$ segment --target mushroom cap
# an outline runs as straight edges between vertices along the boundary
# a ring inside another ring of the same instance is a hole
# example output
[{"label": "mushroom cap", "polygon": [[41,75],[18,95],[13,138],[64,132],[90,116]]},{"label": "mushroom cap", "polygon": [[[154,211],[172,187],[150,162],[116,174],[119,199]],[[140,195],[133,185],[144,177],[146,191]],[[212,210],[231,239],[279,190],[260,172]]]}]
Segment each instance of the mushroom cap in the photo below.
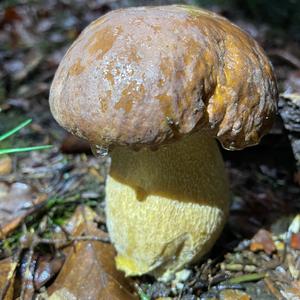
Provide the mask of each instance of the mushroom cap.
[{"label": "mushroom cap", "polygon": [[129,8],[112,11],[93,22],[83,31],[64,56],[55,75],[50,92],[50,108],[57,122],[71,132],[93,144],[105,147],[112,145],[126,145],[135,148],[146,146],[158,146],[199,130],[207,131],[218,139],[225,148],[234,150],[257,144],[262,136],[270,129],[276,111],[277,89],[272,67],[263,51],[251,37],[226,19],[208,11],[188,6],[173,5],[169,6]]}]

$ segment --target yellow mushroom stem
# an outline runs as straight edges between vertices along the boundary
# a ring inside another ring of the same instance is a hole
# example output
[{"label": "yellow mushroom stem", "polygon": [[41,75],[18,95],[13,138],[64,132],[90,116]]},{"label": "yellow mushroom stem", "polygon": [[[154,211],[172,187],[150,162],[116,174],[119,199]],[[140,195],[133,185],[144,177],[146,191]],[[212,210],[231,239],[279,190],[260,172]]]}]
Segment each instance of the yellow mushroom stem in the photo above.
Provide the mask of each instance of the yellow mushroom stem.
[{"label": "yellow mushroom stem", "polygon": [[174,143],[161,146],[156,152],[149,149],[143,149],[137,152],[124,147],[117,147],[112,152],[112,161],[110,173],[107,180],[107,198],[106,209],[109,234],[118,254],[116,258],[117,268],[125,272],[127,276],[140,275],[148,273],[158,277],[167,277],[187,264],[198,259],[210,250],[221,232],[228,213],[229,195],[228,183],[222,158],[216,141],[207,135],[197,133],[186,137]]}]

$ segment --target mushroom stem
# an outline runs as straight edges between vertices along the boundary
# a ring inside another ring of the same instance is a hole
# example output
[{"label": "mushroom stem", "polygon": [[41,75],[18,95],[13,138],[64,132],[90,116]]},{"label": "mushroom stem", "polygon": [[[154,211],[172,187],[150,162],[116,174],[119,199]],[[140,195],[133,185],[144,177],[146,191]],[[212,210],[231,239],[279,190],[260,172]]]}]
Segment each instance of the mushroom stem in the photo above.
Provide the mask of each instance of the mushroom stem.
[{"label": "mushroom stem", "polygon": [[118,252],[116,259],[118,269],[123,270],[128,276],[139,275],[150,273],[156,277],[167,276],[178,270],[188,263],[198,259],[210,250],[221,232],[228,213],[229,195],[228,183],[222,158],[215,140],[205,134],[195,133],[174,143],[165,145],[154,151],[145,148],[137,152],[124,147],[116,147],[112,152],[112,162],[110,174],[107,180],[107,201],[106,205],[107,223],[111,239]]}]

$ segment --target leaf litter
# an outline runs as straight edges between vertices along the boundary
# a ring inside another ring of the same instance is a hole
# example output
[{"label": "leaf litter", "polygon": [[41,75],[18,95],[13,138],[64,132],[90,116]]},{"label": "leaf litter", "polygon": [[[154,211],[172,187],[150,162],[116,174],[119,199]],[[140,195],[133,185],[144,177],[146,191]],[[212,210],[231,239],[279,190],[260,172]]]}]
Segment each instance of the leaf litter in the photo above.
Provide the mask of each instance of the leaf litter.
[{"label": "leaf litter", "polygon": [[[51,299],[129,299],[138,299],[129,290],[128,280],[126,281],[123,274],[116,270],[114,262],[115,250],[111,244],[106,244],[90,240],[92,241],[77,241],[75,245],[69,246],[72,248],[64,250],[69,252],[66,260],[58,276],[52,285],[48,290]],[[84,234],[89,236],[106,237],[108,234],[97,228],[97,224],[92,221],[97,216],[92,210],[86,207],[79,207],[75,213],[75,215],[80,213],[82,221],[78,223],[74,231],[75,236]]]},{"label": "leaf litter", "polygon": [[4,182],[0,182],[0,239],[3,239],[17,227],[21,224],[25,217],[33,213],[47,198],[46,194],[39,193],[27,184],[19,182],[15,182],[10,184]]}]

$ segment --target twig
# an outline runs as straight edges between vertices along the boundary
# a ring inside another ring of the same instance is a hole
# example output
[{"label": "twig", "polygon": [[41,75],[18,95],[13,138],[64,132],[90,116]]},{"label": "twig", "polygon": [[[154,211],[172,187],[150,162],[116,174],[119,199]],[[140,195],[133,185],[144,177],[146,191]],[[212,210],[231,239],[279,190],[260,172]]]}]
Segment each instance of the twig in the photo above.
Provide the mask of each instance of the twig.
[{"label": "twig", "polygon": [[226,282],[222,282],[224,283],[221,283],[213,287],[212,290],[219,291],[228,290],[226,289],[240,290],[244,290],[245,288],[240,284],[233,284]]},{"label": "twig", "polygon": [[271,293],[272,294],[277,298],[275,299],[281,300],[285,299],[283,297],[278,290],[274,285],[272,281],[268,278],[265,278],[264,281],[267,287]]},{"label": "twig", "polygon": [[280,264],[284,264],[284,263],[286,259],[288,247],[289,241],[290,240],[289,233],[287,232],[285,233],[284,244],[284,248],[282,254],[281,256],[280,254]]},{"label": "twig", "polygon": [[99,241],[105,243],[110,243],[110,241],[109,237],[105,237],[87,236],[80,236],[74,237],[70,236],[65,239],[49,239],[41,238],[39,239],[39,243],[50,244],[56,244],[54,243],[60,244],[58,243],[66,244],[66,245],[74,241]]},{"label": "twig", "polygon": [[299,69],[300,67],[300,59],[291,53],[286,50],[274,49],[268,52],[269,57],[270,56],[276,56],[281,58],[285,60],[291,64],[292,65]]},{"label": "twig", "polygon": [[31,273],[30,275],[31,270],[30,269],[34,252],[34,248],[36,247],[37,243],[34,239],[31,245],[28,253],[28,257],[26,260],[26,266],[23,278],[22,279],[22,283],[20,297],[19,299],[22,300],[26,299],[25,298],[26,286],[27,282],[27,278],[30,278]]}]

